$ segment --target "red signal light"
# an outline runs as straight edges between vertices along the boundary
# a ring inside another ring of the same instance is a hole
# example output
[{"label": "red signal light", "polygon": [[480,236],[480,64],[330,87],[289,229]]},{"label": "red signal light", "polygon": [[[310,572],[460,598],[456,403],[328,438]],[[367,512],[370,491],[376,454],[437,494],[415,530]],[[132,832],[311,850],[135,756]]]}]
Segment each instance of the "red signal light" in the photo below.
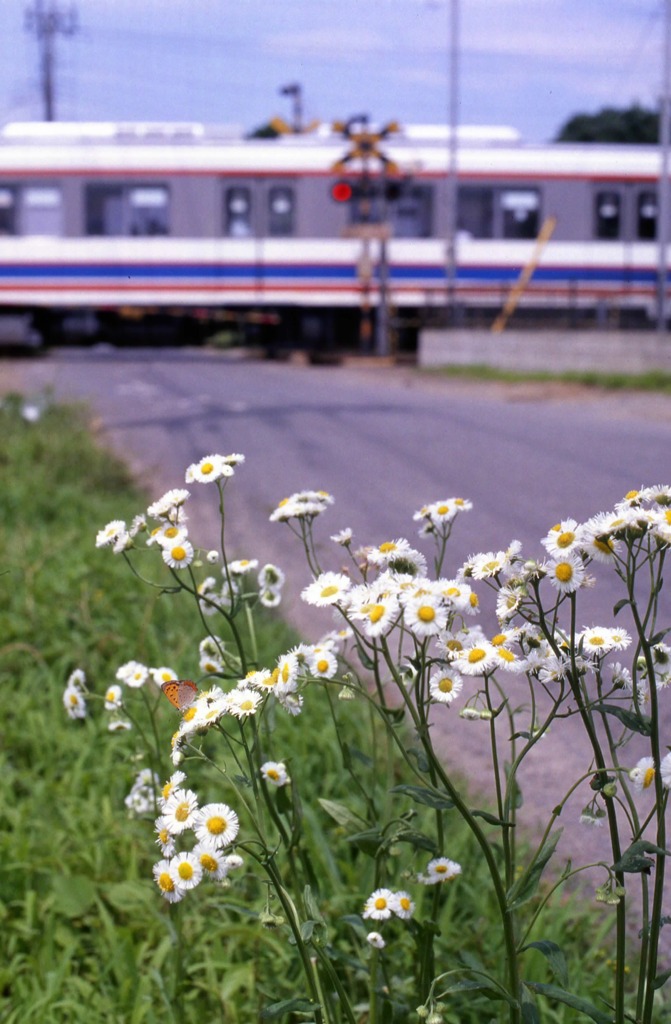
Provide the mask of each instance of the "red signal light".
[{"label": "red signal light", "polygon": [[340,203],[344,203],[350,201],[353,196],[353,188],[347,181],[338,181],[331,187],[331,196],[334,201]]}]

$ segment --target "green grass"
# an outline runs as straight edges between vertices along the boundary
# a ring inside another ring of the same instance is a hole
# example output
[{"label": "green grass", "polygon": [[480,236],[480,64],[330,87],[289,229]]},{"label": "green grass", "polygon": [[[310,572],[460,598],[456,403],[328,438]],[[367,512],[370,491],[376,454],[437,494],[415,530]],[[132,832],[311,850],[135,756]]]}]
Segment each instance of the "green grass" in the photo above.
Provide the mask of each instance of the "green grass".
[{"label": "green grass", "polygon": [[671,374],[661,371],[651,371],[642,374],[608,373],[593,371],[581,371],[561,372],[541,371],[533,372],[504,370],[483,364],[473,364],[422,369],[421,373],[460,379],[509,383],[537,382],[542,383],[554,382],[580,385],[607,390],[636,390],[666,394],[671,394]]},{"label": "green grass", "polygon": [[[257,917],[264,907],[265,887],[246,871],[228,888],[200,887],[177,907],[167,907],[150,878],[157,857],[151,821],[128,818],[123,803],[138,768],[144,766],[137,732],[109,734],[102,710],[81,721],[68,720],[60,698],[67,675],[75,666],[85,669],[91,689],[103,694],[119,664],[133,658],[191,673],[202,626],[185,595],[158,595],[132,576],[121,558],[94,548],[95,532],[112,518],[129,518],[148,504],[121,465],[92,443],[84,416],[73,409],[49,408],[37,424],[22,421],[18,398],[0,407],[3,552],[0,581],[0,985],[0,1021],[4,1024],[187,1024],[214,1021],[249,1024],[268,1003],[302,994],[304,988],[286,927],[262,928]],[[341,801],[370,824],[370,811],[354,789],[347,766],[354,765],[375,797],[384,820],[402,816],[421,834],[430,811],[388,791],[398,780],[386,761],[383,737],[371,744],[371,724],[359,701],[335,702],[348,745],[339,748],[328,730],[328,693],[316,686],[299,721],[278,713],[266,719],[261,739],[273,759],[287,758],[303,807],[306,869],[350,983],[365,996],[365,979],[350,960],[367,947],[345,917],[358,913],[363,898],[375,887],[379,866],[368,840],[348,841],[346,828],[320,809],[317,798]],[[449,819],[449,854],[465,866],[463,878],[451,889],[441,914],[441,962],[453,963],[464,949],[486,961],[498,955],[491,900],[472,838]],[[602,948],[609,915],[557,900],[552,930],[533,937],[551,939],[568,950],[573,989],[588,996],[607,989],[608,973]],[[477,992],[458,1000],[444,1019],[472,1024],[491,1020],[491,1011]],[[284,626],[265,622],[260,638],[261,660],[267,663],[294,640]],[[156,714],[164,754],[162,776],[170,775],[169,738],[175,727],[175,712],[163,701]],[[401,840],[390,848],[387,860],[421,868],[430,854]],[[398,927],[394,939],[409,977],[415,952],[410,933]],[[194,771],[199,794],[234,801],[232,792],[215,790],[208,770]],[[570,1009],[545,1007],[542,1021],[564,1024],[581,1018]],[[551,981],[544,958],[534,952],[533,978]],[[411,1001],[393,1019],[415,1019]]]}]

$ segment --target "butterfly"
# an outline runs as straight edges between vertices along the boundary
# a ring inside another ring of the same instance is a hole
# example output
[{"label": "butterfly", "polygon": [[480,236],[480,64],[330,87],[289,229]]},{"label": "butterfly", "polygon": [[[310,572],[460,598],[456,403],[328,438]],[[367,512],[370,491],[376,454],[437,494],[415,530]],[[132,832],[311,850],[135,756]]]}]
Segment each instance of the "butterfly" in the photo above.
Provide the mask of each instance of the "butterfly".
[{"label": "butterfly", "polygon": [[185,711],[194,701],[198,693],[198,688],[194,682],[190,680],[170,680],[160,685],[163,692],[172,705],[181,711]]}]

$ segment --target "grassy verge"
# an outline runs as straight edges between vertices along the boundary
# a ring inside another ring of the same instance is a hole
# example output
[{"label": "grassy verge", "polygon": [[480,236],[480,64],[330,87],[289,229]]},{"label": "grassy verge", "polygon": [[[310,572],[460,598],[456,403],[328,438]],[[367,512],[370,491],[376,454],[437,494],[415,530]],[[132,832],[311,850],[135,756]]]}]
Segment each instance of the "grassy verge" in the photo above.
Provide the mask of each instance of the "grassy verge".
[{"label": "grassy verge", "polygon": [[[61,699],[65,678],[74,667],[83,667],[92,688],[103,694],[119,664],[132,658],[188,672],[202,627],[183,595],[157,597],[130,575],[122,560],[94,550],[95,531],[112,518],[130,517],[146,504],[122,466],[92,444],[83,418],[71,410],[52,408],[35,424],[21,418],[18,400],[0,407],[3,473],[2,512],[5,541],[0,586],[0,806],[4,814],[0,840],[0,1020],[5,1024],[75,1024],[214,1021],[249,1024],[270,1001],[295,997],[298,983],[294,953],[284,927],[261,927],[265,891],[250,874],[231,888],[212,888],[173,908],[162,902],[150,878],[156,858],[152,820],[127,817],[123,803],[138,768],[143,766],[136,732],[109,734],[101,714],[74,723],[66,717]],[[346,762],[356,762],[382,803],[400,802],[395,811],[422,827],[417,809],[389,794],[391,778],[380,772],[376,747],[370,745],[371,725],[356,702],[345,702],[337,711],[349,740],[346,749],[327,737],[328,693],[318,689],[307,704],[299,728],[285,716],[267,724],[274,751],[300,765],[307,848],[317,894],[323,885],[322,911],[334,924],[345,967],[354,938],[347,920],[374,885],[376,865],[364,842],[346,843],[339,823],[318,810],[317,798],[348,801],[356,813],[367,813],[353,800]],[[468,868],[441,915],[446,962],[459,956],[467,940],[470,955],[491,956],[491,907],[472,840],[455,824],[450,833],[450,853]],[[570,949],[575,990],[598,993],[607,970],[598,947],[609,918],[559,902],[552,931],[541,936]],[[285,629],[272,625],[259,636],[261,658],[267,661],[293,641]],[[473,1023],[490,1018],[474,992],[444,1019]],[[156,718],[166,752],[164,775],[172,771],[167,754],[175,714],[165,701]],[[565,1024],[577,1018],[569,1009],[548,1010],[544,1020]],[[538,980],[549,980],[546,965],[539,956]],[[411,972],[413,949],[409,938],[398,938],[408,944],[406,962]]]},{"label": "grassy verge", "polygon": [[504,370],[482,364],[474,364],[425,369],[420,372],[429,375],[480,381],[490,381],[506,383],[522,383],[526,382],[579,384],[585,386],[609,390],[636,390],[666,394],[671,394],[671,374],[661,371],[650,371],[644,374],[608,373],[592,371],[581,371],[558,373],[546,371],[531,372]]}]

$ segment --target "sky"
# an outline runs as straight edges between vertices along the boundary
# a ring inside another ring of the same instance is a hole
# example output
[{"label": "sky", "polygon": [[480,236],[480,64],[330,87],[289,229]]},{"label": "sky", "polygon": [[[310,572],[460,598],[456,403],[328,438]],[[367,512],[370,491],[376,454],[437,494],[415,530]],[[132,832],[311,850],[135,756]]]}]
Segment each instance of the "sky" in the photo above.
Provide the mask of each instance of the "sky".
[{"label": "sky", "polygon": [[[402,124],[448,123],[450,98],[450,13],[452,0],[0,0],[0,123],[44,118],[36,33],[26,30],[26,11],[41,3],[43,11],[77,12],[76,32],[55,35],[55,112],[57,120],[100,121],[189,121],[238,125],[246,132],[277,116],[291,119],[291,100],[279,93],[285,84],[300,82],[306,120],[330,122],[364,114],[380,125],[395,119]],[[656,107],[663,85],[663,36],[665,0],[459,0],[458,118],[461,124],[512,126],[529,142],[549,141],[571,114],[635,102]]]}]

